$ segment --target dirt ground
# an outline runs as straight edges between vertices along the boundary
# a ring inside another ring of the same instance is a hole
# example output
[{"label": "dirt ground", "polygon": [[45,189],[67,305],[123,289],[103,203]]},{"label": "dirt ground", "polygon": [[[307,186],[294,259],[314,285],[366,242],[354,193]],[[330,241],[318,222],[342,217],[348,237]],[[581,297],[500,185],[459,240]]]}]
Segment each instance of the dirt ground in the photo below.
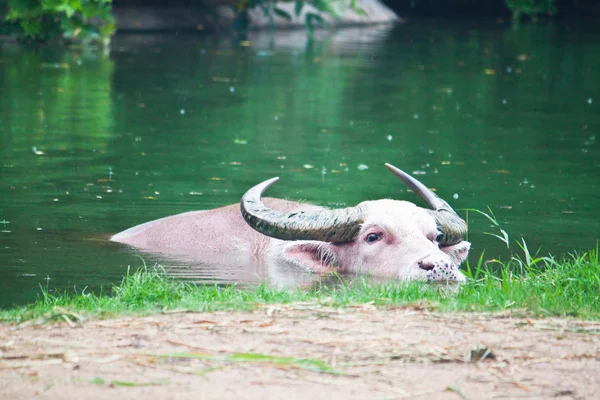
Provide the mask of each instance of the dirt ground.
[{"label": "dirt ground", "polygon": [[254,312],[221,312],[205,313],[177,312],[145,317],[128,317],[105,320],[84,320],[79,323],[0,325],[0,399],[286,399],[486,399],[490,398],[600,399],[600,323],[558,319],[530,319],[513,313],[493,314],[439,314],[416,308],[378,308],[368,305],[341,310],[313,304],[266,306]]}]

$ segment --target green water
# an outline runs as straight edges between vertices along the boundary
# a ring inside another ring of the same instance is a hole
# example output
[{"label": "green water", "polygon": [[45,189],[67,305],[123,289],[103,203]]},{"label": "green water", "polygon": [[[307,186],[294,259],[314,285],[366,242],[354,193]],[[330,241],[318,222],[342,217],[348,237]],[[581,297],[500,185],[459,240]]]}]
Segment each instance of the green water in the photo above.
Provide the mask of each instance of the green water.
[{"label": "green water", "polygon": [[[238,40],[196,35],[122,36],[115,38],[110,54],[90,50],[23,47],[9,42],[0,44],[0,222],[0,307],[34,300],[41,286],[97,289],[102,284],[119,281],[129,265],[140,266],[137,253],[106,240],[111,234],[144,221],[189,210],[204,209],[238,202],[245,189],[274,175],[282,178],[267,194],[311,201],[334,207],[352,205],[367,199],[390,197],[418,202],[382,164],[387,161],[413,173],[458,209],[491,207],[513,242],[523,236],[531,248],[555,254],[594,247],[599,236],[600,160],[600,28],[578,24],[544,24],[516,29],[494,23],[415,21],[391,28],[352,29],[320,35],[308,43],[303,32],[253,35],[248,46],[240,46]],[[159,261],[177,274],[221,282],[257,279],[254,271],[224,270],[208,265],[189,270],[179,262],[144,256],[147,263]],[[485,249],[489,257],[510,255],[503,243],[483,232],[497,232],[483,217],[469,214],[473,260]]]}]

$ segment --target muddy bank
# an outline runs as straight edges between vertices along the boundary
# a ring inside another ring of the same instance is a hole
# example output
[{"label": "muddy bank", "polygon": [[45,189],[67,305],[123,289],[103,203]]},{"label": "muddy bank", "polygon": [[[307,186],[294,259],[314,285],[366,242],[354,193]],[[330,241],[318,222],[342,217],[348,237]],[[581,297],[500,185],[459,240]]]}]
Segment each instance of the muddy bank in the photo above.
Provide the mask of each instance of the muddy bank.
[{"label": "muddy bank", "polygon": [[600,323],[557,319],[537,320],[505,314],[438,314],[412,308],[379,309],[368,305],[341,310],[310,304],[264,307],[256,312],[174,313],[138,318],[133,317],[54,324],[0,325],[0,399],[69,399],[73,398],[104,399],[112,396],[121,399],[199,399],[272,399],[341,398],[370,399],[407,398],[450,399],[519,398],[564,398],[591,399],[600,397]]}]

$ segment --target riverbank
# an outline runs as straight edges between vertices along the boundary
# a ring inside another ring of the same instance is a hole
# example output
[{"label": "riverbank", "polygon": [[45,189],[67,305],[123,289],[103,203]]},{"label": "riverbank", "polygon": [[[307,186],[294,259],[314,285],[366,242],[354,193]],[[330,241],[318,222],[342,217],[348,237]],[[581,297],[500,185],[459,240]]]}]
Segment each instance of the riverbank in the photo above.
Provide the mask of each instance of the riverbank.
[{"label": "riverbank", "polygon": [[[117,32],[156,32],[174,30],[206,30],[210,31],[229,30],[234,24],[238,18],[234,10],[235,2],[224,0],[213,0],[196,5],[168,4],[162,6],[152,5],[116,4],[112,7],[116,22]],[[330,6],[334,14],[324,12],[307,3],[298,9],[295,2],[275,2],[272,7],[280,11],[269,15],[258,5],[248,10],[245,20],[236,22],[244,24],[250,30],[273,28],[281,30],[297,28],[304,28],[308,16],[314,16],[325,23],[326,27],[337,27],[360,26],[397,23],[403,21],[392,10],[378,0],[355,0],[353,9],[347,2],[333,2]]]},{"label": "riverbank", "polygon": [[597,248],[585,254],[566,256],[562,260],[525,258],[531,266],[523,267],[523,260],[514,259],[504,265],[494,261],[467,268],[472,281],[460,289],[396,283],[377,284],[362,277],[306,291],[276,289],[266,284],[251,291],[233,287],[201,286],[176,282],[157,269],[143,269],[129,275],[109,293],[99,295],[82,292],[53,295],[45,292],[37,303],[0,312],[0,397],[15,399],[64,399],[80,396],[90,400],[116,396],[121,399],[218,398],[308,398],[318,393],[321,398],[391,398],[470,399],[528,396],[538,398],[597,398],[600,394],[600,267]]},{"label": "riverbank", "polygon": [[368,304],[339,308],[310,303],[260,305],[254,311],[201,312],[167,312],[150,316],[51,324],[0,325],[0,397],[14,399],[68,399],[72,398],[101,399],[112,397],[123,399],[198,399],[274,399],[329,398],[381,399],[424,398],[432,399],[537,398],[591,399],[600,396],[600,323],[550,318],[541,320],[527,317],[520,310],[491,314],[430,312],[419,306],[382,308]]}]

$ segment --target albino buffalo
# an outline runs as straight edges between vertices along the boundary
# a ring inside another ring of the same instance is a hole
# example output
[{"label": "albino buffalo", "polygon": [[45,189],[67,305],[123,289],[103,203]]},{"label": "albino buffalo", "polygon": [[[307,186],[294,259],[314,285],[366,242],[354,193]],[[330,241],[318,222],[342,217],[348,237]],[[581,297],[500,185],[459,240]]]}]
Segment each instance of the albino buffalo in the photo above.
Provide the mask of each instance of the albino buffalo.
[{"label": "albino buffalo", "polygon": [[386,199],[362,202],[356,206],[340,209],[327,209],[309,204],[269,198],[261,199],[263,192],[279,179],[273,178],[256,185],[243,195],[240,205],[232,205],[212,210],[188,212],[144,223],[114,235],[111,240],[147,250],[158,251],[190,251],[211,258],[234,255],[251,255],[254,259],[292,265],[314,272],[362,272],[377,276],[422,280],[430,282],[464,282],[466,277],[459,271],[459,266],[467,257],[471,243],[463,240],[468,226],[448,204],[414,178],[390,164],[384,164],[412,190],[420,196],[431,209],[424,209],[409,202]]}]

